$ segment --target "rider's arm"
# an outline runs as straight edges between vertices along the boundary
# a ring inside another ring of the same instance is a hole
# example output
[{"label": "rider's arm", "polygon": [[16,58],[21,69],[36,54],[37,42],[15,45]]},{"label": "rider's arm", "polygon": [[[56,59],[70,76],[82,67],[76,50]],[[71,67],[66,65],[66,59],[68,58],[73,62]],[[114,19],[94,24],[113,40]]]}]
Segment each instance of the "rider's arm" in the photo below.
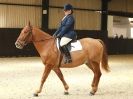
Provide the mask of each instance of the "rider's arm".
[{"label": "rider's arm", "polygon": [[57,35],[61,37],[71,29],[71,27],[74,23],[74,18],[71,16],[70,18],[69,16],[66,22],[62,27],[60,33]]}]

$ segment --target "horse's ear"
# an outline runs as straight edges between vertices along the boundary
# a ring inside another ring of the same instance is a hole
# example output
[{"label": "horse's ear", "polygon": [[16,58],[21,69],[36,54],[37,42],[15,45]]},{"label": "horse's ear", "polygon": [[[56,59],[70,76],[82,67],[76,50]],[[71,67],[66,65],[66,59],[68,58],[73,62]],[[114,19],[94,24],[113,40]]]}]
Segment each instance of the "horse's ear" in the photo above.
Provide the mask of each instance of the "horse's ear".
[{"label": "horse's ear", "polygon": [[31,26],[30,21],[28,22],[28,26]]}]

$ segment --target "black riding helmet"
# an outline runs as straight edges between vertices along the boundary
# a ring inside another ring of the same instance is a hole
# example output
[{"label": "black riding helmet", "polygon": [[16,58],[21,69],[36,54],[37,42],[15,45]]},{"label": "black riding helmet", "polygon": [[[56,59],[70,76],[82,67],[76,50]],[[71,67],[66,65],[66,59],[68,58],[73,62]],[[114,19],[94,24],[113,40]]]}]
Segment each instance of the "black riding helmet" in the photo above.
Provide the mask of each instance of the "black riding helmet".
[{"label": "black riding helmet", "polygon": [[64,11],[69,10],[73,10],[73,6],[70,4],[65,4],[64,7]]}]

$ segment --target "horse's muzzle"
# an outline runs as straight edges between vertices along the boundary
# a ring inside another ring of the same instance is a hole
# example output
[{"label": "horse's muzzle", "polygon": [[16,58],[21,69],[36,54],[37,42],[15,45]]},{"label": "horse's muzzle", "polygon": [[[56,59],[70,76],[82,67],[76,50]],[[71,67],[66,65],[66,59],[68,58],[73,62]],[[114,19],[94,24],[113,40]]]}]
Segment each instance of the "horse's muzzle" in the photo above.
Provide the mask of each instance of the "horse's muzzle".
[{"label": "horse's muzzle", "polygon": [[23,49],[24,45],[23,47],[21,43],[20,45],[20,43],[16,41],[15,44],[16,48],[21,49]]}]

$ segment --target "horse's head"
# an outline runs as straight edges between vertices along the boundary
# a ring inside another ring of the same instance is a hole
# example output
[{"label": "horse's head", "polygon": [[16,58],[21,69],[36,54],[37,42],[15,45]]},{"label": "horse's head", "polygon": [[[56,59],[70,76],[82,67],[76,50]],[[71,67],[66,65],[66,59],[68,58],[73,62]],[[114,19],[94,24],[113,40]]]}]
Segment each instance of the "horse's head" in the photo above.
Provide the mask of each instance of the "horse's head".
[{"label": "horse's head", "polygon": [[20,34],[15,43],[16,48],[20,49],[24,49],[22,48],[28,44],[26,43],[29,43],[32,39],[32,27],[30,25],[30,21],[29,24],[23,28]]}]

